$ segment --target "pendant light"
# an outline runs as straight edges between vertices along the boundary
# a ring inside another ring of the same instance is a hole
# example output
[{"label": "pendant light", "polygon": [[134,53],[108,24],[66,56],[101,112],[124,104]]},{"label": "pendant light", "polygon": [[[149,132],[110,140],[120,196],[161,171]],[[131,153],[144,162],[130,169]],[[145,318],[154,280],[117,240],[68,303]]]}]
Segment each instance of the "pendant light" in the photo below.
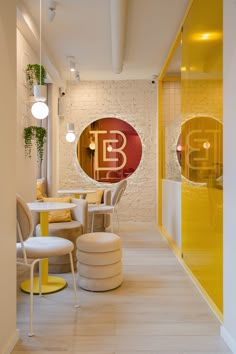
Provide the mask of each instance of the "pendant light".
[{"label": "pendant light", "polygon": [[[38,119],[43,119],[47,117],[49,112],[49,109],[47,105],[43,100],[39,100],[39,98],[37,98],[37,102],[36,102],[32,105],[31,110],[33,116]],[[40,36],[39,40],[40,44],[40,86],[41,84],[41,62],[41,48],[42,44],[41,33],[42,32],[41,27],[42,19],[41,21],[42,14],[41,16],[42,10],[42,0],[38,0],[40,1]]]}]

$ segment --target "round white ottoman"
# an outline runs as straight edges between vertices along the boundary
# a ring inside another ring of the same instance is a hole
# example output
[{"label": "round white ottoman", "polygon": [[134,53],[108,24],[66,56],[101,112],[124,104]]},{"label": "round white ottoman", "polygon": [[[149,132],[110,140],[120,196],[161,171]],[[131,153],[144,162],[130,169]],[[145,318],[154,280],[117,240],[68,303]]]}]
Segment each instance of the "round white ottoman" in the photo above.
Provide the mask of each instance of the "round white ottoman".
[{"label": "round white ottoman", "polygon": [[78,262],[77,266],[78,272],[78,281],[81,288],[92,291],[105,291],[113,289],[119,286],[123,282],[122,264],[121,257],[122,259],[121,240],[119,236],[113,233],[103,232],[94,232],[92,233],[84,234],[77,238],[76,242],[77,250],[77,256]]}]

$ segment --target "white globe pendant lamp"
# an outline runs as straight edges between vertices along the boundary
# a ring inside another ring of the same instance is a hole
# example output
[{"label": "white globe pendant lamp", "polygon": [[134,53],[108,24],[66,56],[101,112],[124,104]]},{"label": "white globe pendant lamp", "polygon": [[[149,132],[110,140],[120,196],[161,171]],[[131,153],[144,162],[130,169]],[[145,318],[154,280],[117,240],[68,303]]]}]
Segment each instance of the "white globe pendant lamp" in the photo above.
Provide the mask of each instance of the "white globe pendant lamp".
[{"label": "white globe pendant lamp", "polygon": [[47,117],[49,113],[49,109],[47,105],[44,101],[46,100],[46,95],[44,90],[46,90],[46,88],[42,87],[41,82],[41,56],[42,58],[41,51],[41,41],[42,43],[41,34],[41,26],[42,21],[41,19],[42,7],[41,0],[40,1],[40,22],[39,20],[40,26],[40,36],[39,40],[40,44],[40,85],[37,85],[39,86],[35,88],[35,98],[36,102],[32,105],[31,110],[32,115],[36,118],[39,119],[43,119]]},{"label": "white globe pendant lamp", "polygon": [[32,105],[31,110],[33,116],[38,119],[43,119],[47,117],[49,113],[49,109],[47,105],[43,102],[37,101]]}]

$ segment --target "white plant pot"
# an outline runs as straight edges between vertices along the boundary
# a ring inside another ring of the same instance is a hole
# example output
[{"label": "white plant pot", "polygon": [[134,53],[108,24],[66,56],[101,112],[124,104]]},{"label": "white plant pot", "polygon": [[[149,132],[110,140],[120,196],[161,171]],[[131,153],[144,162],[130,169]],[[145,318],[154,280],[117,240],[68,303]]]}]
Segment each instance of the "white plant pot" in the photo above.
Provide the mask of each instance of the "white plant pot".
[{"label": "white plant pot", "polygon": [[47,100],[47,86],[45,85],[34,85],[34,97],[36,101],[41,101],[43,102]]}]

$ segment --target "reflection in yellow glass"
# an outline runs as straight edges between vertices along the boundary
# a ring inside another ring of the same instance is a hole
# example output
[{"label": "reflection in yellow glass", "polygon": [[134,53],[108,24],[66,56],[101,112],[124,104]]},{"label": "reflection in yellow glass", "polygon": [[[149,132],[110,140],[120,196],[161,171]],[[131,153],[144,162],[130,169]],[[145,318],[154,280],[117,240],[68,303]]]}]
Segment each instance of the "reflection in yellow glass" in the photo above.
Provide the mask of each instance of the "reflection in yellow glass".
[{"label": "reflection in yellow glass", "polygon": [[213,183],[217,184],[217,180],[222,174],[223,159],[222,148],[222,124],[215,119],[207,117],[196,117],[187,121],[182,125],[181,134],[177,147],[177,151],[178,159],[182,168],[181,171],[184,177],[193,182],[212,184]]}]

